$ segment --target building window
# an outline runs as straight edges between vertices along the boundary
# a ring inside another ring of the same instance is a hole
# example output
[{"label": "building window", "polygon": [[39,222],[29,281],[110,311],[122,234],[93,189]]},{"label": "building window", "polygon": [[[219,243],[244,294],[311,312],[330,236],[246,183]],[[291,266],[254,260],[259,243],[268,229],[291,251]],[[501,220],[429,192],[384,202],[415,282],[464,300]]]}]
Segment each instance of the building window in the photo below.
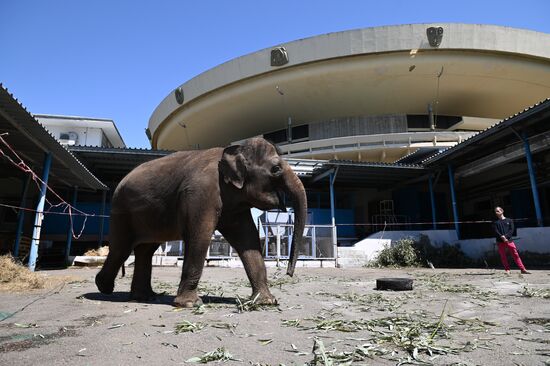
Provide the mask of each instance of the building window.
[{"label": "building window", "polygon": [[428,129],[430,128],[429,117],[428,115],[407,115],[407,125],[408,129]]},{"label": "building window", "polygon": [[295,140],[299,140],[308,139],[309,137],[309,127],[306,123],[305,125],[295,126],[297,127],[292,127],[292,139]]},{"label": "building window", "polygon": [[275,144],[279,143],[288,142],[287,131],[288,130],[284,129],[282,130],[275,131],[273,132],[267,133],[263,135],[265,139]]},{"label": "building window", "polygon": [[[263,136],[266,140],[270,141],[275,144],[289,142],[288,133],[288,129],[282,129],[276,131],[264,134]],[[292,141],[298,140],[302,141],[309,138],[309,125],[305,124],[301,125],[292,127]]]}]

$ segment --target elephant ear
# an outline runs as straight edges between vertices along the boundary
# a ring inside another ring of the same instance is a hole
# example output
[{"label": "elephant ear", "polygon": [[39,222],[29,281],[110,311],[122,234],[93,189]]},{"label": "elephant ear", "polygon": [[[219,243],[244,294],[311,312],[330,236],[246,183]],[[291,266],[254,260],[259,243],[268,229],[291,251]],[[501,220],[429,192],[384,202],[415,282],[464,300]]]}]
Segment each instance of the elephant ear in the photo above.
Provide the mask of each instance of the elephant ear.
[{"label": "elephant ear", "polygon": [[224,178],[225,183],[230,183],[234,185],[237,189],[243,189],[246,171],[245,158],[242,152],[241,146],[237,145],[233,145],[235,146],[230,146],[224,149],[221,161],[219,163],[219,168]]}]

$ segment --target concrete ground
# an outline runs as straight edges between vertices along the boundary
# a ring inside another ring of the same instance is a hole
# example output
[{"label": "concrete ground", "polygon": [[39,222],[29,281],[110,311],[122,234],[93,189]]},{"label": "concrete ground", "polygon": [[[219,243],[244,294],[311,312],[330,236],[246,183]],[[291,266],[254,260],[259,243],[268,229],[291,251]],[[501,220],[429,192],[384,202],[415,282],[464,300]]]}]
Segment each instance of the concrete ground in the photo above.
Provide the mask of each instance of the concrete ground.
[{"label": "concrete ground", "polygon": [[[200,290],[207,305],[193,310],[173,308],[171,303],[178,285],[181,268],[156,266],[153,270],[153,286],[156,292],[166,292],[150,303],[127,302],[132,269],[126,278],[117,280],[116,292],[109,296],[98,294],[93,279],[98,269],[80,268],[40,272],[46,276],[61,279],[55,286],[44,290],[22,293],[0,293],[0,361],[4,365],[109,365],[192,364],[201,360],[227,358],[227,365],[330,365],[347,364],[394,365],[406,363],[444,365],[542,365],[550,363],[550,271],[534,271],[529,275],[519,275],[517,271],[508,277],[501,271],[474,269],[374,269],[298,268],[292,280],[275,268],[268,269],[273,294],[279,299],[280,306],[256,309],[246,299],[251,293],[243,268],[205,268]],[[407,292],[375,291],[376,279],[382,277],[408,277],[414,279],[414,290]]]}]

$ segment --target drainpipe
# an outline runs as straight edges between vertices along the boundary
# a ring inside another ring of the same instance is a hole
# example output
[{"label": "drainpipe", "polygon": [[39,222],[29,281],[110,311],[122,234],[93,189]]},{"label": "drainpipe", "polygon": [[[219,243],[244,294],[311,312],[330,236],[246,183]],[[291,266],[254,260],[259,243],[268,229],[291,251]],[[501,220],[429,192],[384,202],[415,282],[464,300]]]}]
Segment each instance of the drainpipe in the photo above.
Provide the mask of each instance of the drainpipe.
[{"label": "drainpipe", "polygon": [[287,139],[290,144],[292,141],[292,120],[290,116],[288,118],[287,135]]},{"label": "drainpipe", "polygon": [[42,183],[40,190],[39,199],[36,211],[33,231],[28,266],[30,270],[34,272],[35,270],[40,240],[40,236],[42,223],[44,215],[43,213],[47,191],[47,185],[52,158],[51,153],[47,152],[45,155],[43,166]]},{"label": "drainpipe", "polygon": [[458,239],[460,239],[460,231],[458,221],[458,215],[456,197],[454,183],[454,175],[453,170],[451,165],[450,164],[446,167],[448,167],[449,181],[451,194],[452,202],[453,216],[455,229],[457,236]]},{"label": "drainpipe", "polygon": [[435,131],[435,122],[432,105],[430,102],[428,105],[428,113],[430,129],[431,131]]},{"label": "drainpipe", "polygon": [[523,142],[526,156],[530,181],[535,210],[537,221],[537,225],[541,228],[543,225],[543,221],[537,185],[536,182],[536,176],[532,159],[532,155],[529,142],[526,133],[522,132],[520,136]]},{"label": "drainpipe", "polygon": [[19,255],[19,248],[24,225],[25,211],[24,209],[26,205],[26,200],[31,177],[30,173],[25,181],[22,192],[22,196],[20,206],[21,207],[18,214],[18,222],[16,232],[16,236],[14,244],[13,255],[16,259]]}]

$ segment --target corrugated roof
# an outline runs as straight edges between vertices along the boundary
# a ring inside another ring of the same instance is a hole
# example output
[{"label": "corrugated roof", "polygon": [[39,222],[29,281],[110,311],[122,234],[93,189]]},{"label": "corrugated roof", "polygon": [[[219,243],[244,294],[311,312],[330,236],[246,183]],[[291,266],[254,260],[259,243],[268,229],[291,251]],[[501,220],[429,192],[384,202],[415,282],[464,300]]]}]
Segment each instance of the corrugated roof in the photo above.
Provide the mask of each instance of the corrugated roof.
[{"label": "corrugated roof", "polygon": [[93,152],[104,153],[127,154],[142,154],[164,156],[172,153],[176,151],[166,150],[162,150],[142,148],[124,148],[108,147],[86,146],[74,145],[67,148],[72,152]]},{"label": "corrugated roof", "polygon": [[423,176],[422,172],[427,172],[427,168],[421,165],[415,164],[402,164],[375,162],[362,162],[343,160],[331,160],[314,169],[312,178],[314,182],[328,179],[328,174],[331,170],[336,172],[336,184],[342,184],[351,187],[386,189],[408,182]]},{"label": "corrugated roof", "polygon": [[[50,152],[52,156],[52,165],[50,171],[50,183],[70,186],[77,186],[84,189],[101,190],[108,188],[97,178],[69,151],[56,140],[16,98],[0,83],[0,131],[9,133],[4,138],[25,161],[28,165],[40,170],[42,166],[45,152]],[[8,163],[4,161],[4,165]]]},{"label": "corrugated roof", "polygon": [[127,174],[133,169],[142,163],[171,154],[174,151],[162,150],[156,150],[136,148],[111,148],[84,146],[72,146],[68,148],[75,155],[92,171],[105,183],[111,185],[116,184]]},{"label": "corrugated roof", "polygon": [[439,161],[444,158],[478,142],[519,122],[524,120],[530,116],[550,108],[550,98],[548,98],[515,114],[506,118],[471,136],[460,143],[454,146],[444,150],[422,161],[422,164],[429,165]]},{"label": "corrugated roof", "polygon": [[302,159],[291,158],[287,158],[283,155],[284,160],[289,164],[294,172],[300,177],[311,177],[314,171],[322,166],[327,163],[327,160]]},{"label": "corrugated roof", "polygon": [[437,153],[444,149],[440,147],[429,147],[427,148],[423,147],[417,149],[413,152],[402,157],[394,163],[401,164],[420,164],[425,159],[432,156]]},{"label": "corrugated roof", "polygon": [[379,162],[370,162],[347,160],[329,160],[328,163],[338,166],[347,166],[370,167],[393,168],[400,169],[398,168],[419,169],[424,169],[423,165],[415,164],[389,163]]}]

